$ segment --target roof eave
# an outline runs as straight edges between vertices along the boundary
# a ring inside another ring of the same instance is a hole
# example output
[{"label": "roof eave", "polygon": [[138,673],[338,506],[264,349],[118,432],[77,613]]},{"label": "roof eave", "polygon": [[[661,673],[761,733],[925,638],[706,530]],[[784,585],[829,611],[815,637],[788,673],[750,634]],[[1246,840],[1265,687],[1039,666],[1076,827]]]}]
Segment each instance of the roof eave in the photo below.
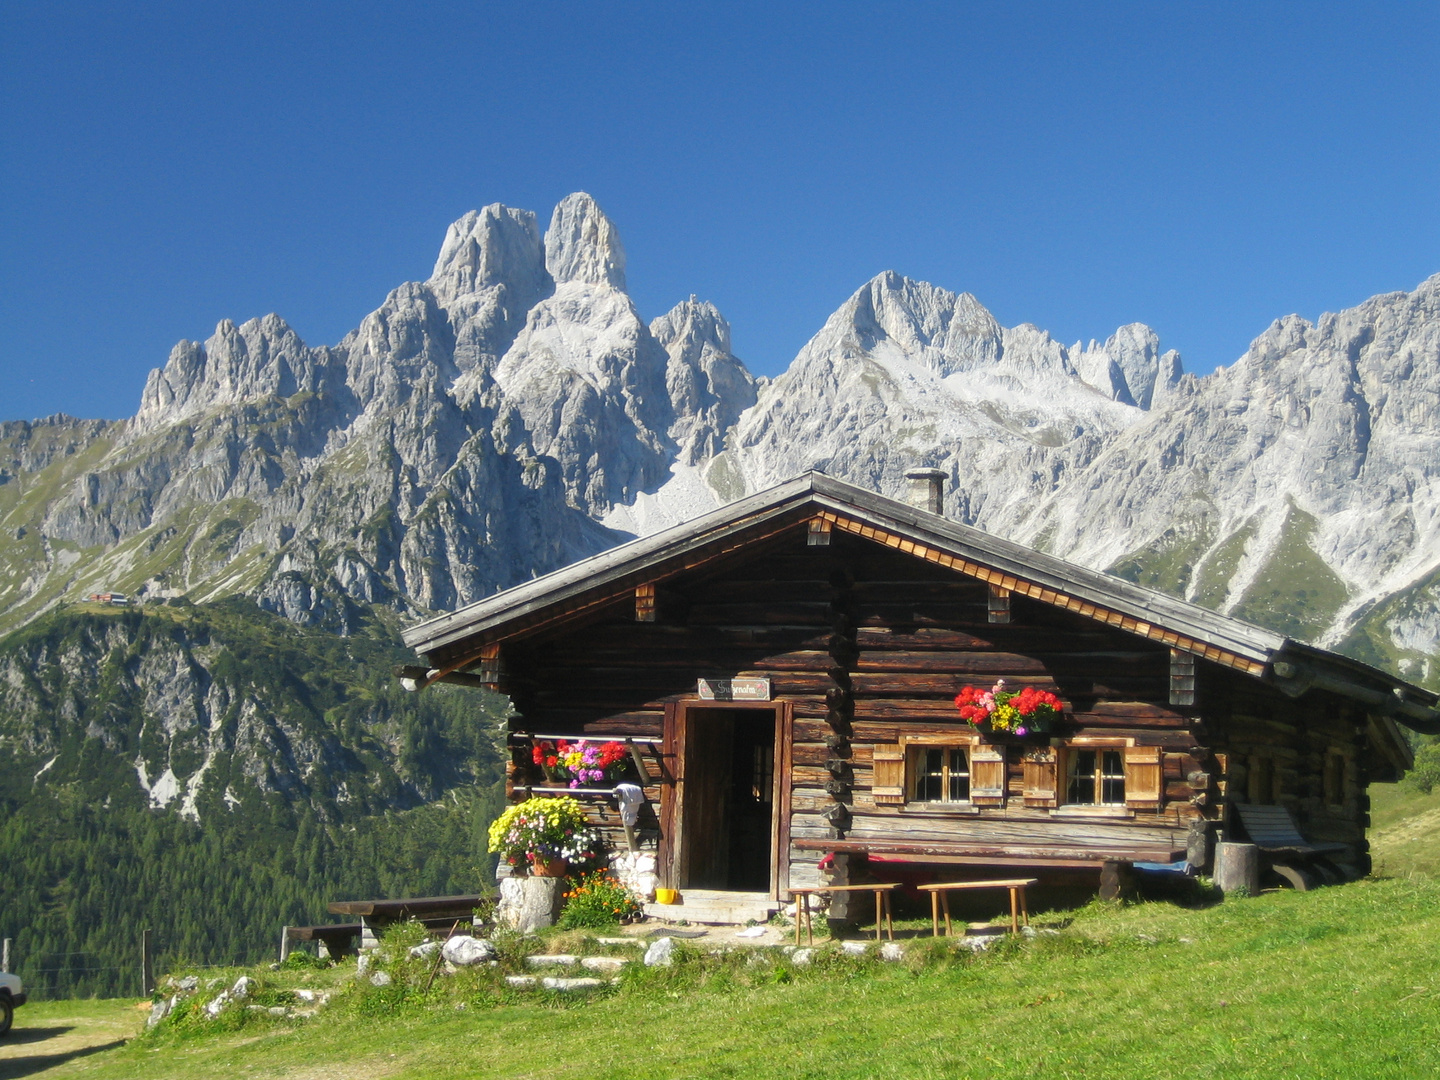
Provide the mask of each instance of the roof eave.
[{"label": "roof eave", "polygon": [[1265,667],[1263,680],[1285,691],[1287,681],[1276,677],[1273,666],[1280,657],[1301,657],[1312,669],[1306,683],[1350,697],[1419,731],[1440,733],[1439,696],[1373,667],[1103,573],[1085,568],[813,471],[647,537],[643,537],[411,627],[401,634],[406,646],[428,655],[542,610],[657,568],[735,533],[776,520],[807,505],[881,529],[899,528],[915,539],[1021,580],[1182,633]]},{"label": "roof eave", "polygon": [[695,519],[621,545],[403,630],[402,642],[423,655],[548,605],[562,602],[592,589],[598,575],[616,579],[645,570],[649,566],[703,546],[740,526],[774,520],[803,503],[814,491],[814,479],[821,474],[810,473],[741,499]]}]

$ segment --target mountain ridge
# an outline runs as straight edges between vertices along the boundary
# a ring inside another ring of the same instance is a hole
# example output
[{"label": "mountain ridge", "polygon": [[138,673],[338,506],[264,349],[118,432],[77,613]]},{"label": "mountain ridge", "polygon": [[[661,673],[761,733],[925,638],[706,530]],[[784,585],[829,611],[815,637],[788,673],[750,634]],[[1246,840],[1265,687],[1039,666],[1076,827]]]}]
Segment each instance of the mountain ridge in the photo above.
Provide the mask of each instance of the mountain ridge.
[{"label": "mountain ridge", "polygon": [[[25,532],[0,570],[0,629],[96,588],[208,600],[239,592],[293,621],[351,632],[376,604],[408,617],[466,602],[813,468],[883,492],[898,492],[906,467],[936,465],[950,476],[950,517],[1325,644],[1363,644],[1386,665],[1428,679],[1440,601],[1425,584],[1440,568],[1440,520],[1427,425],[1440,398],[1440,274],[1408,293],[1386,293],[1312,323],[1293,315],[1274,321],[1233,365],[1199,377],[1143,323],[1120,327],[1104,341],[1063,345],[1033,323],[1004,328],[978,299],[886,270],[855,290],[775,380],[756,379],[731,349],[729,325],[716,307],[693,296],[646,323],[625,291],[626,256],[617,228],[588,194],[574,193],[555,207],[544,233],[535,214],[491,203],[448,228],[429,280],[401,285],[337,345],[310,347],[277,315],[220,324],[205,343],[182,341],[148,378],[132,420],[0,429],[0,467],[16,486],[0,483],[0,527]],[[38,444],[69,439],[68,453],[44,458]],[[1389,605],[1379,630],[1365,620]]]}]

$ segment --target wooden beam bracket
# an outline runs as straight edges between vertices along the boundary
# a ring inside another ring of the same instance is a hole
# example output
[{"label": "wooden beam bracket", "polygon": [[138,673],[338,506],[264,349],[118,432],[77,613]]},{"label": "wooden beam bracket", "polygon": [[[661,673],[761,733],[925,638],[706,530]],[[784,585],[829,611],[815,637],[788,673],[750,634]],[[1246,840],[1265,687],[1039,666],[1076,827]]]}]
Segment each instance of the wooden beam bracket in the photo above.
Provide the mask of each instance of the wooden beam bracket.
[{"label": "wooden beam bracket", "polygon": [[1196,704],[1196,656],[1192,653],[1171,647],[1169,666],[1169,703],[1173,705],[1192,706]]},{"label": "wooden beam bracket", "polygon": [[1010,605],[1011,591],[990,583],[987,607],[988,613],[988,621],[992,624],[1009,624],[1011,620],[1011,609]]},{"label": "wooden beam bracket", "polygon": [[652,623],[656,621],[656,585],[652,582],[637,586],[635,590],[635,618],[637,622]]}]

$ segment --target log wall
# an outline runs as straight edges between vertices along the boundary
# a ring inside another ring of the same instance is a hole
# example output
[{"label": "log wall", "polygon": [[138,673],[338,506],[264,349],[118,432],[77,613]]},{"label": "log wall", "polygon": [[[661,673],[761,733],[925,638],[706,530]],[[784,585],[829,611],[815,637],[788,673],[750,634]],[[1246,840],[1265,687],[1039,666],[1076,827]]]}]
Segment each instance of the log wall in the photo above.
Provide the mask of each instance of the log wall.
[{"label": "log wall", "polygon": [[[1199,661],[1196,705],[1171,705],[1169,649],[1034,600],[1012,597],[1008,623],[990,622],[993,600],[987,585],[864,540],[836,532],[826,546],[806,546],[804,526],[716,569],[661,583],[653,594],[653,621],[636,621],[636,605],[618,603],[581,624],[503,645],[504,684],[519,713],[512,732],[662,737],[667,707],[694,698],[697,678],[767,676],[775,699],[791,702],[794,718],[789,835],[790,884],[817,884],[816,862],[828,841],[942,853],[945,845],[966,844],[1001,857],[1100,858],[1106,852],[1184,851],[1194,835],[1223,825],[1225,801],[1245,785],[1249,760],[1267,754],[1274,763],[1277,795],[1312,838],[1351,843],[1368,870],[1363,828],[1367,822],[1364,719],[1340,701],[1315,693],[1295,703],[1242,673]],[[966,683],[987,687],[999,678],[1056,692],[1067,704],[1064,738],[1108,739],[1158,749],[1164,784],[1161,804],[1098,815],[1025,804],[1024,745],[1005,745],[1004,804],[971,808],[878,804],[872,791],[876,748],[893,751],[902,735],[970,734],[952,701]],[[657,751],[648,761],[647,797],[656,808],[673,765]],[[528,744],[515,742],[510,785],[546,783],[529,762]],[[1343,792],[1326,800],[1325,755],[1342,757]],[[617,815],[603,800],[592,799],[596,821],[623,847]],[[641,821],[640,839],[651,845],[658,839],[659,818],[651,813]]]}]

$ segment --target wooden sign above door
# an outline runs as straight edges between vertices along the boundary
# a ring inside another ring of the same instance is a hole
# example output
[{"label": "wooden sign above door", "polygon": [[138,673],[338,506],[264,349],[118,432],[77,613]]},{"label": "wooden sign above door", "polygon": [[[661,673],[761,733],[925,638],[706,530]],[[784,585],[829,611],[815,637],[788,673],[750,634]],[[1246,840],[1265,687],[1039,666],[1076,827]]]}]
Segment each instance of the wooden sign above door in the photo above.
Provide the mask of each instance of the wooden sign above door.
[{"label": "wooden sign above door", "polygon": [[771,701],[771,684],[768,678],[705,679],[698,679],[698,697],[703,700],[728,701]]}]

